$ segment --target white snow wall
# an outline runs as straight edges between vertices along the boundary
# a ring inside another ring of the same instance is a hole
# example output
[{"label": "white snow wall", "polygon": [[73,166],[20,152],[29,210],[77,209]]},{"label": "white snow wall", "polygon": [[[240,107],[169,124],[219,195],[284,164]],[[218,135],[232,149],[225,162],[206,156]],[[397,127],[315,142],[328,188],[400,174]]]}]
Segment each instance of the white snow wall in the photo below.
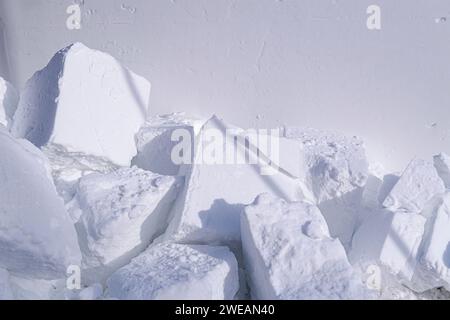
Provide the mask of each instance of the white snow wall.
[{"label": "white snow wall", "polygon": [[[131,69],[149,79],[153,86],[150,104],[150,114],[157,114],[183,110],[204,117],[216,112],[232,123],[245,127],[274,127],[281,124],[302,125],[359,135],[366,141],[371,159],[383,162],[391,170],[401,170],[413,156],[428,157],[441,151],[450,152],[450,10],[450,1],[438,0],[170,0],[0,0],[0,70],[0,74],[20,88],[33,73],[44,66],[56,51],[72,42],[81,41],[90,47],[110,53]],[[67,7],[75,2],[81,4],[81,30],[66,29]],[[381,6],[381,31],[371,31],[366,27],[367,7],[373,4]]]}]

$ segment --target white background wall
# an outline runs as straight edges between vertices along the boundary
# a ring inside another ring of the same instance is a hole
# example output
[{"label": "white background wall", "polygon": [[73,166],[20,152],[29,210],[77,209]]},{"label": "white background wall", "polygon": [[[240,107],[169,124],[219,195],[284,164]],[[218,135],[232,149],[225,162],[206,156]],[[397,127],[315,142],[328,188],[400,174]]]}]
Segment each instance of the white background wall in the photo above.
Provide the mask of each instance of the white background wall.
[{"label": "white background wall", "polygon": [[[82,9],[82,30],[72,32],[66,28],[66,7],[74,2],[67,0],[0,0],[0,18],[3,22],[3,31],[0,35],[0,73],[20,88],[36,69],[43,67],[57,50],[74,41],[81,41],[91,47],[111,53],[134,71],[148,78],[153,84],[150,108],[152,114],[184,111],[201,116],[217,113],[229,121],[242,126],[273,127],[281,124],[307,126],[335,130],[362,136],[366,141],[371,157],[394,169],[402,169],[413,156],[429,157],[440,150],[450,152],[450,1],[441,0],[171,0],[78,0]],[[366,27],[366,9],[371,4],[378,4],[382,10],[382,30],[370,32]]]}]

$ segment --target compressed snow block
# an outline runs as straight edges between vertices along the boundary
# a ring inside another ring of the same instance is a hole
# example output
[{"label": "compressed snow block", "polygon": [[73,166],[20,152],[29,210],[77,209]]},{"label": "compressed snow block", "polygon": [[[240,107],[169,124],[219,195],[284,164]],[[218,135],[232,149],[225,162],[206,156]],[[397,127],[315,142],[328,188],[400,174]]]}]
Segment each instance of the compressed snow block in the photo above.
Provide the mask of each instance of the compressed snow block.
[{"label": "compressed snow block", "polygon": [[124,67],[115,59],[107,54],[90,49],[80,43],[75,43],[63,49],[56,54],[45,68],[35,74],[27,83],[22,93],[14,119],[12,131],[15,136],[27,139],[40,148],[49,143],[60,145],[72,152],[80,152],[106,158],[119,165],[129,166],[132,158],[137,154],[134,136],[145,121],[150,91],[150,83]]},{"label": "compressed snow block", "polygon": [[359,220],[362,193],[369,174],[369,167],[363,141],[357,137],[348,137],[338,133],[307,128],[285,127],[285,137],[298,141],[302,145],[305,164],[301,165],[306,169],[304,175],[307,185],[313,193],[317,204],[328,223],[331,235],[340,239],[346,247],[349,243]]},{"label": "compressed snow block", "polygon": [[291,300],[310,299],[356,299],[365,297],[366,292],[361,281],[349,263],[344,249],[339,240],[330,238],[327,224],[317,207],[305,202],[299,202],[289,203],[283,200],[267,194],[259,195],[252,205],[247,206],[241,217],[242,247],[251,292],[254,299],[287,299]]},{"label": "compressed snow block", "polygon": [[18,104],[19,99],[19,95],[18,93],[11,84],[0,77],[0,124],[3,124],[5,127],[10,128],[12,124],[12,120]]},{"label": "compressed snow block", "polygon": [[445,187],[443,182],[432,163],[421,159],[414,159],[405,170],[383,203],[384,207],[392,211],[401,211],[415,213],[420,213],[428,201],[436,195],[445,192]]},{"label": "compressed snow block", "polygon": [[28,141],[15,139],[4,129],[0,129],[0,266],[18,275],[46,279],[54,279],[65,276],[67,266],[74,264],[80,264],[81,256],[75,229],[64,207],[63,201],[58,196],[54,187],[44,155]]},{"label": "compressed snow block", "polygon": [[426,207],[423,214],[428,218],[428,221],[424,238],[421,248],[421,252],[419,262],[419,276],[426,285],[421,290],[425,290],[438,287],[444,287],[448,290],[450,290],[450,202],[450,193],[448,192],[434,198]]},{"label": "compressed snow block", "polygon": [[[227,133],[226,129],[230,127],[218,118],[214,117],[205,123],[201,131],[193,166],[188,166],[184,189],[176,201],[173,212],[173,218],[164,236],[164,240],[188,243],[209,244],[225,244],[233,246],[239,246],[240,238],[240,228],[239,217],[244,205],[251,204],[258,194],[269,192],[287,200],[298,200],[304,198],[301,188],[301,180],[279,172],[272,175],[264,175],[260,173],[262,165],[246,163],[241,164],[225,162],[221,164],[205,163],[201,157],[207,155],[206,148],[208,140],[203,134],[214,132],[220,134],[216,141],[226,141]],[[224,142],[224,146],[220,143],[218,149],[223,150],[232,149],[235,153],[239,151],[228,142]]]},{"label": "compressed snow block", "polygon": [[14,298],[13,293],[11,288],[10,277],[8,271],[4,269],[0,268],[0,300],[13,300]]},{"label": "compressed snow block", "polygon": [[364,222],[358,229],[353,238],[352,244],[351,259],[352,262],[362,262],[366,264],[371,263],[382,266],[386,270],[397,278],[398,281],[412,288],[418,285],[414,276],[420,252],[419,251],[425,228],[426,218],[418,214],[407,213],[403,212],[393,212],[381,209],[375,212],[369,217]]},{"label": "compressed snow block", "polygon": [[106,297],[124,300],[232,300],[239,289],[237,261],[234,256],[228,248],[224,247],[201,246],[197,245],[186,245],[171,243],[161,243],[150,247],[129,264],[115,272],[108,281]]},{"label": "compressed snow block", "polygon": [[[177,133],[177,130],[182,130],[187,133],[193,147],[195,137],[199,132],[204,121],[194,118],[185,116],[185,113],[173,113],[175,114],[164,115],[150,118],[136,135],[136,144],[138,153],[131,163],[142,169],[165,175],[179,175],[180,164],[173,161],[172,156],[172,151],[178,143],[180,138]],[[193,154],[193,149],[190,153]]]},{"label": "compressed snow block", "polygon": [[164,176],[133,167],[134,168],[122,168],[107,174],[93,173],[80,179],[74,200],[68,205],[72,214],[80,216],[77,226],[83,257],[83,267],[87,268],[106,267],[110,269],[115,269],[124,265],[146,248],[155,237],[160,235],[167,228],[169,211],[176,197],[180,183],[179,177]]},{"label": "compressed snow block", "polygon": [[450,189],[450,156],[444,153],[440,153],[439,155],[434,156],[434,165],[438,173],[438,174],[443,181],[447,189]]}]

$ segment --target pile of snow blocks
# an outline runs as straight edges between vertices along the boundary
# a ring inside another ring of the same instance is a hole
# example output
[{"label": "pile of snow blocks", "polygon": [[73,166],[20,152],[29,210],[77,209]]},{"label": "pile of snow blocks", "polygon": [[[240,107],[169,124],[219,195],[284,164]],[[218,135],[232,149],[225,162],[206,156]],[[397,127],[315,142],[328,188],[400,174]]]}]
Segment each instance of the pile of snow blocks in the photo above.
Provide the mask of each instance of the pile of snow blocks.
[{"label": "pile of snow blocks", "polygon": [[82,300],[107,299],[134,300],[181,299],[194,300],[272,299],[450,299],[450,156],[442,152],[431,159],[412,159],[401,173],[385,171],[381,165],[368,160],[363,139],[334,132],[298,127],[284,127],[268,130],[239,128],[215,115],[197,116],[180,112],[156,116],[148,110],[150,83],[125,67],[108,54],[75,43],[59,51],[44,68],[33,75],[20,93],[0,77],[0,299],[59,299]]}]

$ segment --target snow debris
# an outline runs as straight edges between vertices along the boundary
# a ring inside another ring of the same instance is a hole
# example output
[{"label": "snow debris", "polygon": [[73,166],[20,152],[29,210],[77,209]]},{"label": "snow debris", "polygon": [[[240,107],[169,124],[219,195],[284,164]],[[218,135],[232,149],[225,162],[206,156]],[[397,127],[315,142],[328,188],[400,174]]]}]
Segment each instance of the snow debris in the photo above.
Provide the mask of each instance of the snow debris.
[{"label": "snow debris", "polygon": [[[155,237],[160,235],[168,225],[168,213],[176,197],[180,183],[179,177],[163,176],[134,167],[132,168],[122,168],[107,174],[94,173],[81,178],[77,190],[76,196],[69,206],[72,216],[80,216],[77,226],[79,240],[83,255],[83,266],[88,269],[97,267],[99,273],[104,266],[106,275],[110,272],[124,265],[146,248]],[[105,275],[96,275],[100,277]]]},{"label": "snow debris", "polygon": [[37,149],[27,141],[14,139],[5,129],[0,128],[0,182],[0,267],[25,277],[33,277],[45,279],[55,279],[65,275],[67,266],[80,263],[80,252],[74,227],[64,207],[63,202],[57,195],[49,173],[49,168],[45,164],[45,156]]},{"label": "snow debris", "polygon": [[361,281],[349,263],[344,249],[339,240],[330,237],[327,225],[325,220],[316,206],[303,202],[289,203],[268,194],[264,194],[257,197],[254,203],[246,207],[241,219],[242,242],[247,273],[250,278],[250,285],[252,297],[256,299],[356,299],[364,297],[367,293]]},{"label": "snow debris", "polygon": [[225,247],[219,247],[192,245],[186,245],[170,243],[161,243],[150,247],[129,264],[115,272],[110,278],[107,283],[106,297],[127,300],[131,299],[158,300],[176,299],[187,300],[202,300],[233,299],[238,289],[238,270],[235,256]]},{"label": "snow debris", "polygon": [[19,95],[17,91],[13,87],[11,84],[0,77],[0,124],[3,124],[5,127],[10,128],[12,124],[12,120],[18,104],[19,99]]},{"label": "snow debris", "polygon": [[427,202],[434,196],[445,191],[445,187],[435,168],[431,162],[419,159],[414,159],[405,170],[399,180],[394,187],[383,203],[383,206],[392,211],[401,211],[415,213],[420,213]]},{"label": "snow debris", "polygon": [[39,147],[49,144],[61,145],[71,152],[79,152],[105,158],[119,165],[128,166],[137,152],[134,140],[134,135],[145,121],[150,91],[150,83],[142,77],[136,75],[121,65],[112,57],[99,51],[92,50],[80,43],[75,43],[58,52],[44,69],[38,72],[28,81],[20,99],[13,123],[12,132],[15,136],[27,139]]}]

